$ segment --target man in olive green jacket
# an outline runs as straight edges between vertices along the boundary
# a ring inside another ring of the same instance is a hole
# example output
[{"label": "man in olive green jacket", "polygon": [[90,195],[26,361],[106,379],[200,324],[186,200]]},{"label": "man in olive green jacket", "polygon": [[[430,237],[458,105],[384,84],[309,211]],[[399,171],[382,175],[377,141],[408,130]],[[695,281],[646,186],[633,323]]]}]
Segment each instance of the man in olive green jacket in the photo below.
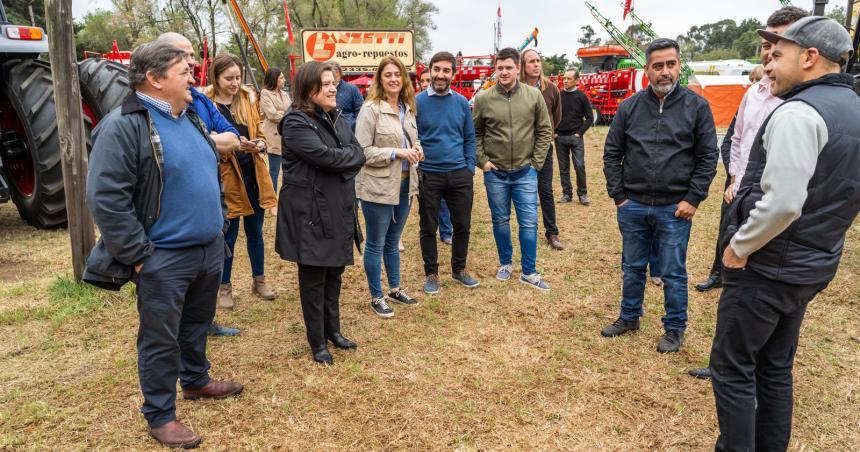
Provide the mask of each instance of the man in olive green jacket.
[{"label": "man in olive green jacket", "polygon": [[493,222],[493,232],[501,265],[496,275],[497,280],[507,281],[512,275],[512,246],[510,226],[511,202],[516,209],[521,253],[522,271],[519,281],[531,287],[546,291],[549,287],[536,271],[537,237],[537,208],[538,204],[537,173],[543,165],[552,140],[553,132],[546,105],[539,90],[519,82],[520,56],[516,49],[506,48],[500,51],[496,60],[497,85],[475,98],[473,117],[475,128],[477,162],[484,172],[484,180]]}]

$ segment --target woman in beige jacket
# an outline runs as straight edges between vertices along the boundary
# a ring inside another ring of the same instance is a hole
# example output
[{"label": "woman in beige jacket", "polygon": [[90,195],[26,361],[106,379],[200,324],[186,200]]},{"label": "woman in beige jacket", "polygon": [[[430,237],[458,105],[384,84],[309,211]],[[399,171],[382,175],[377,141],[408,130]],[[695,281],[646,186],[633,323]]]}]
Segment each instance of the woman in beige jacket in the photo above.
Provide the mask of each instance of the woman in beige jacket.
[{"label": "woman in beige jacket", "polygon": [[[356,195],[360,199],[366,226],[366,242],[364,254],[364,266],[372,299],[371,306],[375,313],[382,317],[392,317],[394,312],[387,303],[386,299],[406,305],[418,305],[417,301],[406,294],[400,287],[400,258],[398,244],[409,213],[411,198],[418,193],[417,163],[425,157],[417,139],[417,129],[415,117],[415,94],[406,69],[399,59],[386,56],[379,65],[372,83],[365,103],[359,113],[356,123],[356,137],[364,150],[366,162],[356,179]],[[384,261],[389,288],[387,298],[383,293],[381,283],[381,268]]]},{"label": "woman in beige jacket", "polygon": [[260,94],[260,108],[263,116],[262,131],[266,139],[270,175],[274,189],[278,192],[278,179],[281,169],[281,136],[278,129],[279,123],[291,104],[291,98],[283,92],[285,84],[285,77],[279,68],[270,67],[265,74],[263,82],[264,86]]}]

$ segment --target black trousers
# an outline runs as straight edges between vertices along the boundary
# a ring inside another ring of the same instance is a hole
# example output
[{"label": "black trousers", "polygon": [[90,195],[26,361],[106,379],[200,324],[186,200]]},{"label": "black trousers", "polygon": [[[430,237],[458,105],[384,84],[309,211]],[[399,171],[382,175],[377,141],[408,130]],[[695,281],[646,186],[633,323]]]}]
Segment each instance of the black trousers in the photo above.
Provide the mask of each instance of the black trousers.
[{"label": "black trousers", "polygon": [[827,284],[803,286],[783,283],[765,278],[748,268],[744,270],[724,269],[723,276],[724,286],[719,303],[716,330],[711,353],[710,362],[720,433],[715,449],[719,451],[786,451],[791,431],[793,396],[792,368],[801,326],[807,305]]},{"label": "black trousers", "polygon": [[471,214],[473,202],[473,173],[464,168],[452,172],[440,173],[421,172],[419,178],[420,245],[424,264],[425,275],[438,274],[438,258],[436,236],[438,225],[440,204],[443,197],[449,209],[453,228],[451,266],[454,274],[465,270],[467,260],[471,223]]},{"label": "black trousers", "polygon": [[199,388],[208,385],[210,364],[206,357],[207,332],[214,317],[224,257],[224,239],[220,236],[209,244],[179,249],[156,248],[155,252],[143,262],[142,270],[137,276],[137,304],[140,320],[137,342],[139,378],[144,401],[141,411],[151,427],[158,427],[176,419],[175,413],[176,383],[178,377],[183,388]]},{"label": "black trousers", "polygon": [[552,235],[558,235],[559,231],[556,222],[556,215],[555,204],[553,194],[553,157],[552,146],[550,146],[543,166],[538,173],[538,193],[545,233],[547,238]]},{"label": "black trousers", "polygon": [[[721,204],[718,238],[717,238],[715,254],[711,269],[711,274],[720,273],[722,269],[722,257],[725,249],[722,244],[724,239],[725,227],[723,223],[730,204],[726,203],[724,197]],[[726,170],[726,180],[723,192],[731,185],[731,177]]]},{"label": "black trousers", "polygon": [[570,164],[572,159],[576,177],[577,193],[578,196],[587,195],[587,183],[585,167],[584,150],[584,142],[583,137],[577,137],[574,135],[559,135],[555,140],[563,194],[573,198],[572,186],[570,175]]},{"label": "black trousers", "polygon": [[298,264],[299,289],[303,316],[306,328],[307,341],[313,350],[317,350],[326,345],[326,341],[332,334],[340,332],[339,301],[343,274],[345,267],[323,267]]}]

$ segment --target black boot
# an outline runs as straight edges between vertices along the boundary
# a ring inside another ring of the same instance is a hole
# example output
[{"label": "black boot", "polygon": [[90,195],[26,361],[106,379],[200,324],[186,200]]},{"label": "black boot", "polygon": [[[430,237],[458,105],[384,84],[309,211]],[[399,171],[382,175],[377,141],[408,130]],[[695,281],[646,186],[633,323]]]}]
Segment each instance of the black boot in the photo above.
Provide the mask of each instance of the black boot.
[{"label": "black boot", "polygon": [[689,375],[700,379],[711,379],[711,372],[709,368],[705,367],[706,368],[697,368],[689,369],[688,372]]},{"label": "black boot", "polygon": [[322,364],[333,365],[333,358],[325,344],[321,345],[323,346],[317,347],[312,347],[313,359],[314,361]]},{"label": "black boot", "polygon": [[341,333],[337,332],[331,335],[328,339],[336,348],[343,349],[353,349],[357,348],[357,344],[341,335]]},{"label": "black boot", "polygon": [[695,289],[701,292],[705,292],[713,289],[722,288],[723,286],[720,273],[713,273],[704,281],[695,285]]}]

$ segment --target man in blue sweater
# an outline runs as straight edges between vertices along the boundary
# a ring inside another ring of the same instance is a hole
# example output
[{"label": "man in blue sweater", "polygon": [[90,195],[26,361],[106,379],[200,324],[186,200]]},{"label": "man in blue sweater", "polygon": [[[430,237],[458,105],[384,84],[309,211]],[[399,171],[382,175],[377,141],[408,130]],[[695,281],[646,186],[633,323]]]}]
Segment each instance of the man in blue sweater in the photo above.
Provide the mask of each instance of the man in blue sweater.
[{"label": "man in blue sweater", "polygon": [[475,132],[468,101],[450,88],[456,64],[455,56],[448,52],[438,52],[430,60],[431,85],[416,97],[418,135],[425,154],[425,159],[419,163],[420,175],[419,184],[420,243],[424,265],[425,277],[424,291],[430,295],[439,292],[436,233],[438,226],[440,203],[444,198],[450,211],[453,229],[451,265],[453,279],[467,287],[473,288],[479,285],[478,281],[470,276],[465,269],[467,259],[473,198],[473,178],[476,165],[476,153]]},{"label": "man in blue sweater", "polygon": [[[218,110],[211,100],[206,95],[192,87],[188,87],[193,99],[190,107],[199,117],[208,131],[219,153],[228,156],[239,149],[239,132],[232,125]],[[158,37],[157,42],[170,45],[183,51],[185,62],[192,68],[197,65],[192,44],[185,36],[174,32],[166,32]],[[214,319],[208,333],[213,336],[234,336],[240,334],[240,329],[221,326]]]},{"label": "man in blue sweater", "polygon": [[193,99],[189,88],[194,78],[181,50],[166,43],[143,44],[133,53],[129,70],[129,80],[133,90],[121,105],[103,119],[95,131],[87,184],[87,204],[101,233],[100,239],[87,260],[86,281],[116,290],[129,279],[136,280],[140,322],[137,341],[139,379],[144,401],[141,410],[148,422],[150,435],[166,446],[190,448],[199,444],[201,438],[177,420],[175,412],[176,382],[180,381],[184,399],[214,398],[220,399],[240,393],[244,387],[236,382],[212,380],[209,375],[210,364],[206,357],[207,332],[213,320],[224,255],[225,211],[214,142],[197,114],[189,108]]}]

